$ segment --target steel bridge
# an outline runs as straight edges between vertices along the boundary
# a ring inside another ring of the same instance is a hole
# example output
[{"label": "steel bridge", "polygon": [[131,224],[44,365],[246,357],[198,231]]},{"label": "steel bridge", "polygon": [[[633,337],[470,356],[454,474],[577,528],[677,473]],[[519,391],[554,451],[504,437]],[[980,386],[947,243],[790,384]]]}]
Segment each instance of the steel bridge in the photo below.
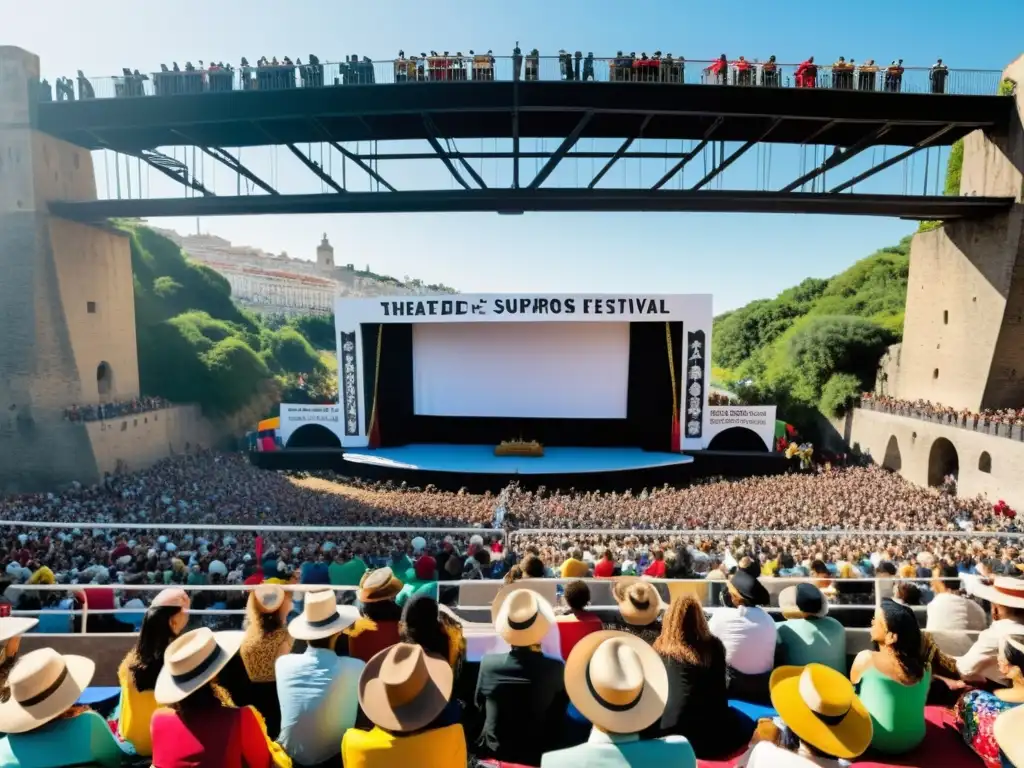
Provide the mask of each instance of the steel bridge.
[{"label": "steel bridge", "polygon": [[[748,86],[677,77],[641,81],[594,78],[522,77],[513,62],[511,78],[464,76],[428,81],[331,78],[328,64],[310,76],[309,67],[288,68],[274,87],[240,73],[202,73],[155,73],[147,85],[89,84],[92,94],[116,96],[40,102],[35,118],[39,130],[90,150],[110,150],[144,164],[183,185],[181,197],[50,202],[53,213],[83,222],[114,217],[198,216],[287,213],[490,211],[500,213],[535,211],[671,211],[815,213],[892,216],[913,219],[953,219],[988,215],[1009,209],[1012,198],[856,193],[854,187],[924,150],[948,145],[974,130],[1006,136],[1015,115],[1013,98],[996,94],[997,81],[966,93],[931,93],[838,87],[834,74],[821,74],[823,87],[785,87],[789,79],[761,88],[757,73]],[[776,190],[714,189],[712,182],[751,149],[761,144],[830,147],[832,152]],[[285,147],[321,184],[324,194],[284,194],[242,161],[240,147]],[[441,162],[458,189],[400,189],[380,171],[380,160],[429,160]],[[623,159],[662,159],[665,171],[640,189],[608,188],[606,175]],[[217,195],[200,179],[183,146],[244,179],[252,194]],[[315,144],[337,153],[371,179],[377,191],[354,191],[307,149]],[[575,187],[551,186],[551,176],[565,159],[601,161],[600,169]],[[498,188],[489,185],[471,163],[475,159],[509,163],[511,184]],[[884,159],[826,188],[825,179],[841,176],[847,162],[879,147],[886,148]],[[423,151],[354,153],[346,144],[418,141]],[[711,147],[713,162],[687,189],[675,188],[685,167]],[[691,141],[690,148],[661,152],[637,151],[632,146],[645,139]],[[452,142],[467,139],[501,140],[508,149],[461,153]],[[521,141],[553,138],[558,146],[548,151],[523,151]],[[612,148],[586,152],[579,145],[584,139],[615,140]],[[193,77],[189,86],[168,86],[167,77]],[[980,83],[978,74],[973,80],[950,73],[949,83]],[[527,175],[525,160],[539,169]]]}]

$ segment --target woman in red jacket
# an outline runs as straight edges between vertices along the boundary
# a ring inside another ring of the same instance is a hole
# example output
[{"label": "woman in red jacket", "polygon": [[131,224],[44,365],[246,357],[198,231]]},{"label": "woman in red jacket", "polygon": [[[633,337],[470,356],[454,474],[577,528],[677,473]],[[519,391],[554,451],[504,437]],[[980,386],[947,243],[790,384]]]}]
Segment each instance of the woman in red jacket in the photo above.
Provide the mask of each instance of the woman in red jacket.
[{"label": "woman in red jacket", "polygon": [[217,675],[237,652],[244,635],[240,632],[215,632],[204,627],[182,635],[168,646],[154,692],[158,704],[169,705],[170,709],[158,709],[151,720],[152,768],[291,768],[291,760],[279,746],[270,741],[262,718],[253,707],[233,707],[227,693],[214,683]]}]

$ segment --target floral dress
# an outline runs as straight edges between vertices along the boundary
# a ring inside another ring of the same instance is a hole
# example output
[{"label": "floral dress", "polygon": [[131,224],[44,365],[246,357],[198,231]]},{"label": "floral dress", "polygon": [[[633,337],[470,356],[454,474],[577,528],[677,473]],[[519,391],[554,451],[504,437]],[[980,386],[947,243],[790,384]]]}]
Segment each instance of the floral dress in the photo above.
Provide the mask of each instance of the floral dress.
[{"label": "floral dress", "polygon": [[979,690],[972,690],[964,694],[956,704],[955,713],[957,727],[966,744],[981,758],[987,768],[1001,768],[1002,763],[993,732],[993,726],[998,715],[1018,705],[1004,701],[991,693]]}]

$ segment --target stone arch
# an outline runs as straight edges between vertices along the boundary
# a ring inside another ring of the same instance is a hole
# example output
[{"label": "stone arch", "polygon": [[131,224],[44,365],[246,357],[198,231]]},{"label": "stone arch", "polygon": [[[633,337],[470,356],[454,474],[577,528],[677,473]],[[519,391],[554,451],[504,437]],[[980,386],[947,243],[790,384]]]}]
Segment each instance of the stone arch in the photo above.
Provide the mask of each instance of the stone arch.
[{"label": "stone arch", "polygon": [[957,451],[952,442],[946,438],[940,436],[932,444],[929,455],[928,470],[928,485],[933,486],[939,486],[943,485],[945,477],[951,475],[957,479],[959,471],[959,459]]},{"label": "stone arch", "polygon": [[97,367],[96,374],[97,388],[100,399],[105,400],[111,398],[114,393],[114,373],[112,368],[109,363],[105,361],[101,361]]},{"label": "stone arch", "polygon": [[306,424],[295,430],[287,441],[286,447],[291,448],[341,448],[341,442],[338,436],[329,429],[321,424]]},{"label": "stone arch", "polygon": [[992,461],[991,456],[988,451],[983,451],[979,457],[978,470],[984,473],[991,473],[992,469]]},{"label": "stone arch", "polygon": [[891,435],[887,444],[882,464],[884,468],[897,472],[901,471],[902,465],[901,452],[896,435]]},{"label": "stone arch", "polygon": [[713,437],[708,446],[708,450],[735,451],[760,452],[767,452],[768,449],[760,435],[747,427],[735,426],[724,430]]}]

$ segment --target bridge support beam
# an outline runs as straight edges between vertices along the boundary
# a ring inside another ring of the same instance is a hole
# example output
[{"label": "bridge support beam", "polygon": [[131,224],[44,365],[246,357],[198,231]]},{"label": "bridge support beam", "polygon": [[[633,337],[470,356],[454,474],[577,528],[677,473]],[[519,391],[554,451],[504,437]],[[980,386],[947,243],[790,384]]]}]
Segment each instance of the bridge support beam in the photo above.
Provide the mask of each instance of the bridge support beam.
[{"label": "bridge support beam", "polygon": [[34,131],[35,91],[39,73],[38,57],[15,47],[0,47],[0,156],[5,160],[0,179],[0,304],[4,325],[0,338],[0,492],[50,490],[62,483],[98,481],[100,472],[90,425],[66,423],[63,410],[74,404],[98,404],[102,399],[121,400],[137,396],[139,390],[129,238],[106,229],[51,217],[45,202],[50,199],[94,200],[97,196],[90,152]]}]

